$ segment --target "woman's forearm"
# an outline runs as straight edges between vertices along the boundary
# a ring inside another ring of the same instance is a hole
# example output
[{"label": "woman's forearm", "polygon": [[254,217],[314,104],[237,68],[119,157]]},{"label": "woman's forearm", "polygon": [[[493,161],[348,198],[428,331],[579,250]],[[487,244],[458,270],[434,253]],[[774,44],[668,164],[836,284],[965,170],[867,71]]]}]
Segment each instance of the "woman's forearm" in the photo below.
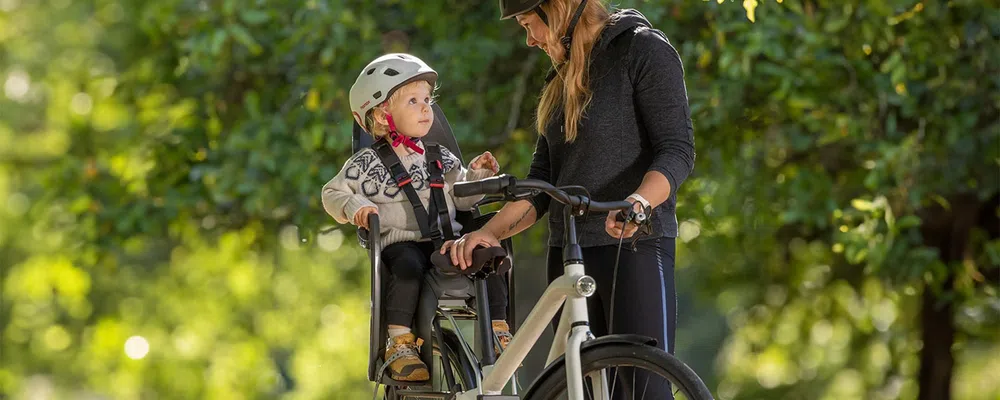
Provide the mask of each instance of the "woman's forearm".
[{"label": "woman's forearm", "polygon": [[513,236],[531,227],[537,220],[536,212],[531,202],[524,200],[514,202],[505,204],[498,213],[485,224],[483,229],[493,234],[497,239],[502,240]]},{"label": "woman's forearm", "polygon": [[667,200],[670,194],[672,189],[668,179],[661,173],[657,171],[650,171],[645,174],[642,182],[635,193],[646,199],[650,204],[650,206],[654,208]]}]

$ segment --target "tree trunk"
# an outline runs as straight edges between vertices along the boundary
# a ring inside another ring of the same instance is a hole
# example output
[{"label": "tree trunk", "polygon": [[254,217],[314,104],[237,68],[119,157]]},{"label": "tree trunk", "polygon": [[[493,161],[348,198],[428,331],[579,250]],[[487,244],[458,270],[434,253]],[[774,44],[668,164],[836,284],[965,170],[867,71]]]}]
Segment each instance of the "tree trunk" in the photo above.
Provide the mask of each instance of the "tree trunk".
[{"label": "tree trunk", "polygon": [[[955,339],[954,307],[950,300],[943,300],[928,287],[924,289],[921,317],[922,331],[921,336],[923,344],[920,357],[919,384],[919,400],[949,400],[951,396],[951,385],[954,368],[954,356],[951,349]],[[943,287],[947,291],[951,286],[953,278],[949,276]]]},{"label": "tree trunk", "polygon": [[[950,400],[955,360],[952,350],[956,335],[956,329],[954,317],[955,307],[952,301],[935,292],[931,287],[925,286],[923,294],[921,313],[921,331],[922,347],[920,356],[919,385],[919,393],[918,400]],[[940,260],[947,266],[948,274],[940,287],[940,294],[946,294],[952,291],[955,278],[966,251],[972,229],[977,226],[981,209],[987,209],[992,202],[981,202],[972,194],[956,195],[948,200],[950,205],[947,209],[939,206],[923,210],[921,217],[924,222],[921,229],[925,245],[938,249]]]}]

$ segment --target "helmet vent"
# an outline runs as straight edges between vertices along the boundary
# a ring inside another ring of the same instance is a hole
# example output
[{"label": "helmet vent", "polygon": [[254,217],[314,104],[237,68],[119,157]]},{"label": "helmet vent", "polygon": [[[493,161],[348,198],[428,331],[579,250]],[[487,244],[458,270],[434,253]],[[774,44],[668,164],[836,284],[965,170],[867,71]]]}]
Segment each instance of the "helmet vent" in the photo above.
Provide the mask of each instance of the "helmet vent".
[{"label": "helmet vent", "polygon": [[372,95],[374,99],[378,99],[382,97],[382,93],[381,91],[377,91]]},{"label": "helmet vent", "polygon": [[387,68],[384,72],[385,75],[390,76],[395,76],[399,74],[399,72],[394,69],[390,68]]},{"label": "helmet vent", "polygon": [[375,69],[376,68],[372,68],[366,71],[366,75],[372,75],[374,73]]}]

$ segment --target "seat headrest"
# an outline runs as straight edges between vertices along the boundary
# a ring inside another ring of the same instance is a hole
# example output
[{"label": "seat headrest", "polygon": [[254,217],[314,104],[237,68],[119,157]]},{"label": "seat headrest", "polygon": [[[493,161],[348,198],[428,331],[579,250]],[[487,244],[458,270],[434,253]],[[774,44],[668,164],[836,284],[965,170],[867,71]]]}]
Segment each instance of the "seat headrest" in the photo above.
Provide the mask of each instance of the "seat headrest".
[{"label": "seat headrest", "polygon": [[[428,142],[433,142],[448,148],[464,165],[465,161],[449,122],[439,105],[436,103],[431,106],[435,116],[433,124],[428,133],[422,140]],[[357,122],[353,122],[353,129],[352,154],[370,146],[375,142],[372,136],[366,133]]]}]

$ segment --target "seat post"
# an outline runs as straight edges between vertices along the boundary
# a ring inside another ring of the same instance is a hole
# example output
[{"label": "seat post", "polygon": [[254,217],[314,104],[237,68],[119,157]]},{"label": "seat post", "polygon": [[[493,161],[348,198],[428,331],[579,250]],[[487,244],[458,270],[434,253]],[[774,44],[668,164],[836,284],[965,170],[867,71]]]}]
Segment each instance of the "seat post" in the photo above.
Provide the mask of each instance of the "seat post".
[{"label": "seat post", "polygon": [[489,304],[487,288],[486,277],[476,277],[474,283],[476,292],[477,326],[481,347],[481,364],[483,367],[494,364],[496,356],[493,350],[493,339],[492,320],[489,311]]}]

